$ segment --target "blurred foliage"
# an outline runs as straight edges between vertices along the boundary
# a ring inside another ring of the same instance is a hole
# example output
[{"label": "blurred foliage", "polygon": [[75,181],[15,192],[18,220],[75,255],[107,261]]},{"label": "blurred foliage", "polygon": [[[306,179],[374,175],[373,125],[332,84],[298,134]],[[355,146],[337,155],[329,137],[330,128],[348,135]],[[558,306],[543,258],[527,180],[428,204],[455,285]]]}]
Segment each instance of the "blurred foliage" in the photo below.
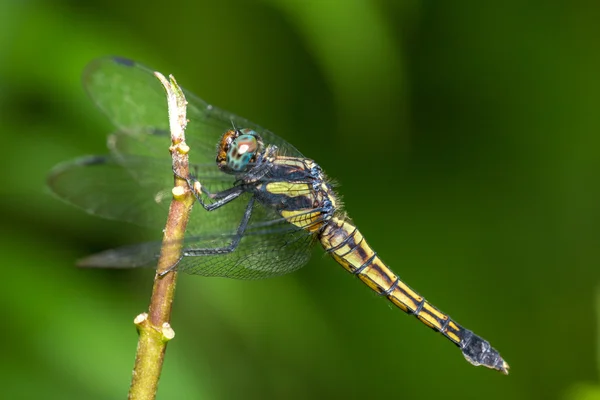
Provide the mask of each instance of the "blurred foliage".
[{"label": "blurred foliage", "polygon": [[[565,398],[568,400],[600,400],[600,384],[597,380],[595,383],[591,383],[587,382],[583,383],[576,383],[570,387]],[[597,291],[596,302],[596,307],[597,321],[596,328],[600,330],[600,287]],[[600,334],[598,334],[596,345],[597,363],[597,367],[600,368]]]},{"label": "blurred foliage", "polygon": [[530,2],[314,0],[139,1],[7,0],[0,3],[0,130],[2,137],[2,250],[4,277],[0,282],[4,347],[0,369],[2,398],[111,399],[126,396],[137,338],[131,320],[147,307],[153,274],[150,270],[127,271],[79,270],[73,267],[75,258],[139,239],[134,229],[88,216],[48,196],[44,177],[54,164],[79,155],[105,152],[104,140],[111,127],[82,92],[80,74],[87,61],[105,54],[122,54],[177,77],[177,81],[210,102],[270,128],[320,164],[339,184],[348,212],[382,257],[410,284],[462,324],[490,341],[513,367],[509,376],[469,365],[451,344],[378,298],[328,258],[316,255],[307,267],[286,277],[254,282],[181,276],[172,320],[177,336],[168,349],[158,398],[359,398],[564,399],[584,392],[578,399],[598,398],[597,329],[594,316],[594,292],[600,277],[600,78],[600,3],[587,1]]}]

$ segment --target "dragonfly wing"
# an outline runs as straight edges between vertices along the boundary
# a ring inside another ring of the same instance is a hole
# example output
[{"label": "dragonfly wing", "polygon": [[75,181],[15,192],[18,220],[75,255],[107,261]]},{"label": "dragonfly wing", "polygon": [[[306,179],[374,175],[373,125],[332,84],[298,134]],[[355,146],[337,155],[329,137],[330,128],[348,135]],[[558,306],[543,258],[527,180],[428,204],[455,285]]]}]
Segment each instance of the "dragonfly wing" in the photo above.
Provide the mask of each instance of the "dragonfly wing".
[{"label": "dragonfly wing", "polygon": [[[80,208],[90,214],[109,219],[125,221],[149,228],[164,227],[171,197],[174,176],[168,168],[165,172],[164,164],[153,158],[140,156],[106,156],[84,156],[55,166],[49,174],[47,183],[52,192],[63,201]],[[219,225],[223,231],[224,226],[237,226],[245,209],[245,204],[233,202],[225,208],[208,213],[199,207],[192,220],[198,222],[217,216],[215,223],[209,225]],[[232,184],[227,175],[215,173],[213,165],[195,165],[193,168],[202,182],[213,188],[220,189],[230,188]],[[226,219],[232,220],[230,224],[224,223]],[[204,201],[211,202],[210,198]],[[196,228],[190,231],[197,232]]]},{"label": "dragonfly wing", "polygon": [[[166,97],[163,87],[155,76],[153,70],[133,61],[117,57],[104,57],[91,62],[84,71],[83,82],[88,93],[95,103],[121,131],[132,136],[141,141],[148,140],[148,136],[156,136],[156,132],[169,132]],[[192,162],[201,164],[215,162],[216,146],[222,134],[233,126],[252,129],[261,135],[265,143],[277,145],[282,153],[292,156],[303,156],[291,144],[256,124],[209,104],[184,88],[185,95],[188,102],[187,111],[188,124],[186,131],[186,141],[191,149]],[[159,158],[161,154],[168,154],[161,149],[153,155]],[[163,142],[163,150],[169,145]]]},{"label": "dragonfly wing", "polygon": [[132,135],[143,134],[150,128],[156,128],[168,131],[169,127],[166,96],[163,88],[151,70],[142,67],[132,61],[117,57],[111,58],[107,57],[95,60],[86,66],[83,75],[83,83],[86,90],[94,102],[108,117],[114,125]]},{"label": "dragonfly wing", "polygon": [[161,242],[147,242],[103,251],[86,257],[77,262],[77,266],[88,268],[126,268],[149,267],[156,266],[160,254]]},{"label": "dragonfly wing", "polygon": [[[184,257],[178,266],[178,270],[195,275],[228,277],[239,279],[258,279],[281,275],[291,272],[303,266],[310,258],[315,240],[314,235],[291,224],[271,209],[263,207],[260,203],[254,202],[249,223],[237,246],[229,252],[215,251],[199,251],[199,249],[216,249],[231,248],[232,243],[236,240],[238,227],[249,201],[249,195],[240,197],[238,206],[239,218],[235,226],[230,226],[228,234],[214,235],[193,235],[195,228],[199,233],[203,231],[202,223],[214,223],[218,218],[202,221],[192,224],[193,228],[186,233],[185,252],[189,254],[197,254]],[[217,231],[217,226],[209,225],[207,231],[212,232]],[[208,213],[198,208],[201,213],[196,215],[204,216]],[[217,209],[211,213],[221,211]]]},{"label": "dragonfly wing", "polygon": [[[250,223],[243,235],[238,238],[237,227],[222,232],[199,236],[186,236],[183,245],[184,256],[177,266],[178,271],[196,275],[242,279],[260,279],[282,275],[298,269],[307,263],[311,255],[311,249],[316,242],[313,235],[289,223],[282,218],[266,222],[262,213],[271,213],[255,203]],[[109,250],[88,257],[80,261],[79,266],[90,267],[129,268],[147,266],[155,266],[160,253],[161,243],[157,242],[146,243]],[[239,238],[239,242],[235,248],[230,247]],[[199,209],[201,215],[207,214],[205,210]],[[231,250],[223,253],[223,248]],[[258,215],[254,222],[254,214]]]},{"label": "dragonfly wing", "polygon": [[[297,229],[290,229],[286,232],[278,231],[257,235],[249,234],[242,237],[238,246],[232,251],[226,254],[218,253],[184,257],[177,267],[178,270],[191,274],[204,276],[225,277],[239,279],[262,279],[287,274],[300,268],[307,263],[311,256],[314,237],[305,231]],[[190,252],[208,246],[226,246],[230,244],[235,236],[224,237],[204,238],[192,239],[189,244],[186,240],[186,252]]]},{"label": "dragonfly wing", "polygon": [[[142,186],[139,179],[133,176],[129,170],[125,169],[111,156],[87,156],[60,164],[53,168],[48,177],[48,186],[57,197],[70,204],[80,208],[90,214],[109,219],[120,220],[151,228],[159,228],[164,226],[171,195],[169,185],[161,185],[153,180],[151,185]],[[136,163],[144,165],[145,169],[149,168],[148,160],[138,159]],[[130,160],[130,164],[134,164],[134,160]]]}]

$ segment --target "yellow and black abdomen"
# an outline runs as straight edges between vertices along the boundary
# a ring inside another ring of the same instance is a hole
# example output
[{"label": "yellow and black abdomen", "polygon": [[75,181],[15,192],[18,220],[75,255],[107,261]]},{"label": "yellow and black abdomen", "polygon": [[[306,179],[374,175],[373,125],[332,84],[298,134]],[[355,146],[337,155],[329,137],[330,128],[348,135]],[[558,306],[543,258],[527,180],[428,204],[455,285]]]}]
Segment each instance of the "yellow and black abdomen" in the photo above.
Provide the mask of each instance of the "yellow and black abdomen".
[{"label": "yellow and black abdomen", "polygon": [[482,365],[508,374],[508,365],[491,345],[482,338],[459,325],[448,316],[429,303],[420,295],[399,279],[390,268],[388,268],[371,248],[357,228],[353,224],[342,217],[335,216],[326,223],[319,235],[320,242],[326,251],[345,269],[356,276],[374,291],[387,298],[395,305],[406,313],[415,315],[419,320],[436,331],[440,332],[459,347],[468,361],[475,365]]}]

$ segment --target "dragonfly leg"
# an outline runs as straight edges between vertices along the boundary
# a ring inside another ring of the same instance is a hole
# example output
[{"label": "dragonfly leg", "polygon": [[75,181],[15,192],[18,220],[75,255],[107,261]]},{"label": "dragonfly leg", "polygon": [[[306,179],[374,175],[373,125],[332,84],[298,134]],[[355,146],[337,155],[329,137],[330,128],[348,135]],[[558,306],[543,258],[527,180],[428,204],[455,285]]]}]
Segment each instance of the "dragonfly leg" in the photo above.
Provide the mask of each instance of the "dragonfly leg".
[{"label": "dragonfly leg", "polygon": [[[212,211],[219,208],[235,199],[244,193],[244,189],[240,186],[236,186],[217,193],[213,194],[209,192],[202,186],[202,193],[199,194],[194,188],[193,192],[196,198],[206,211]],[[208,195],[207,196],[212,199],[218,199],[213,203],[205,203],[202,199],[202,194]]]},{"label": "dragonfly leg", "polygon": [[226,246],[222,247],[214,248],[194,249],[190,249],[184,250],[182,257],[194,256],[213,255],[217,255],[230,253],[234,251],[240,243],[249,221],[252,213],[253,206],[255,199],[254,197],[251,197],[249,201],[243,217],[237,229],[237,231],[230,244]]},{"label": "dragonfly leg", "polygon": [[233,252],[239,244],[244,233],[252,213],[252,209],[254,202],[254,197],[252,197],[249,202],[241,222],[233,239],[229,245],[223,247],[217,248],[193,249],[184,250],[182,254],[175,263],[159,273],[159,276],[162,277],[174,270],[184,257],[193,256],[224,254]]},{"label": "dragonfly leg", "polygon": [[[178,177],[185,180],[198,201],[206,211],[211,211],[215,210],[235,199],[245,192],[241,186],[236,186],[216,193],[212,193],[205,188],[196,178],[180,176],[174,169],[173,173]],[[205,203],[202,197],[202,194],[216,201],[212,203]]]}]

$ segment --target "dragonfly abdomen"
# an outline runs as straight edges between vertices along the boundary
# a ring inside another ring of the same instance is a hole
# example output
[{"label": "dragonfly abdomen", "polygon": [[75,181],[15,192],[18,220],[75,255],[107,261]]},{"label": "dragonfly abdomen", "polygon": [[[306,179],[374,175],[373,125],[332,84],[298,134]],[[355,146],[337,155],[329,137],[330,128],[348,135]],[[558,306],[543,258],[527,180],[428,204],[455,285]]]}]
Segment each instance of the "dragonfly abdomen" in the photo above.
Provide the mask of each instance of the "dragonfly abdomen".
[{"label": "dragonfly abdomen", "polygon": [[475,365],[483,365],[508,374],[508,365],[488,342],[461,326],[428,302],[420,295],[407,285],[388,267],[383,262],[368,244],[357,227],[343,217],[335,216],[328,221],[320,233],[319,238],[324,249],[345,269],[356,276],[378,294],[385,296],[396,306],[406,313],[415,315],[424,324],[441,333],[460,348],[467,360]]}]

